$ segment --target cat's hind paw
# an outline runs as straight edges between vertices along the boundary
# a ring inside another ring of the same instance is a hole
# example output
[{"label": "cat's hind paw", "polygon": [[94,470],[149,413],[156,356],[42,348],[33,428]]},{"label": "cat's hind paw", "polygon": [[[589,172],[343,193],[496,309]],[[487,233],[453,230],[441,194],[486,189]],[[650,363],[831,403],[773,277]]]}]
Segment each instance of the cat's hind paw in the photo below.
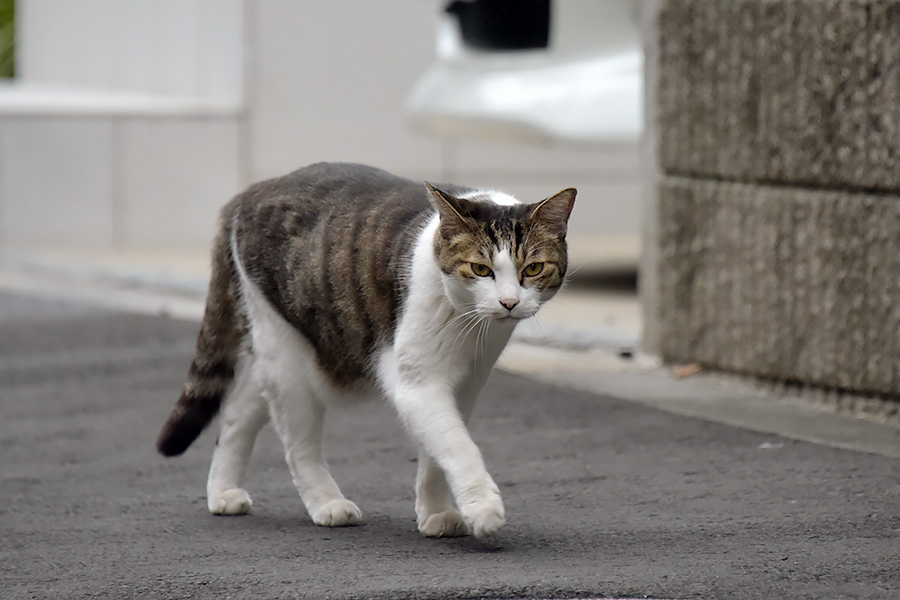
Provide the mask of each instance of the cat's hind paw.
[{"label": "cat's hind paw", "polygon": [[251,499],[248,493],[244,490],[240,488],[232,488],[223,491],[217,494],[211,494],[208,498],[208,507],[210,512],[215,515],[230,515],[235,516],[249,513],[252,505]]},{"label": "cat's hind paw", "polygon": [[457,511],[453,509],[449,509],[442,512],[430,515],[422,522],[418,526],[419,530],[424,536],[437,538],[446,537],[456,537],[463,536],[468,534],[468,529],[461,514]]},{"label": "cat's hind paw", "polygon": [[346,499],[337,499],[329,502],[320,507],[311,514],[311,518],[316,525],[331,527],[336,527],[356,525],[362,523],[362,515],[360,510],[354,502]]}]

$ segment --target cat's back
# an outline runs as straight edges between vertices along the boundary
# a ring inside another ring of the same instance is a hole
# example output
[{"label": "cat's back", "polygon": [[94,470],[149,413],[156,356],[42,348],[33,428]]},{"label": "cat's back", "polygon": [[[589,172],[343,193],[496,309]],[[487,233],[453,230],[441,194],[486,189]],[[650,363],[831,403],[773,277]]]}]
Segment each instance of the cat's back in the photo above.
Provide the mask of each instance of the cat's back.
[{"label": "cat's back", "polygon": [[314,222],[323,216],[368,213],[381,213],[385,218],[398,211],[417,212],[429,208],[421,183],[406,179],[377,168],[351,163],[317,163],[294,171],[286,175],[256,183],[234,199],[225,212],[237,215],[242,223],[254,226],[290,213],[298,224]]},{"label": "cat's back", "polygon": [[336,383],[351,385],[366,376],[372,350],[380,343],[390,343],[405,289],[405,280],[413,247],[425,223],[434,214],[423,183],[411,181],[372,167],[340,163],[319,163],[252,186],[224,209],[225,225],[233,228],[236,256],[250,279],[269,303],[313,345],[320,365]]},{"label": "cat's back", "polygon": [[[289,174],[253,185],[233,200],[224,212],[234,230],[243,265],[254,277],[272,269],[287,252],[293,260],[307,262],[304,272],[311,275],[307,259],[318,256],[337,256],[348,250],[362,253],[353,255],[357,260],[390,260],[400,256],[422,220],[435,212],[427,200],[424,185],[370,166],[348,163],[318,163],[297,170]],[[327,261],[318,266],[334,269],[337,265]]]}]

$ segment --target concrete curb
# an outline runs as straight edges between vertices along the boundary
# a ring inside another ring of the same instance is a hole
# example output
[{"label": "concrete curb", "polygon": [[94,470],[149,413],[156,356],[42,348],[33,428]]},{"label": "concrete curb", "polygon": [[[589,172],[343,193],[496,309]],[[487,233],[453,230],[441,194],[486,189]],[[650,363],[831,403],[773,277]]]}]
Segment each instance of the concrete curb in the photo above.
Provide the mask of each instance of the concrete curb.
[{"label": "concrete curb", "polygon": [[835,407],[812,401],[800,394],[787,391],[767,390],[745,378],[716,372],[703,372],[681,379],[653,357],[640,355],[627,359],[603,351],[579,352],[542,348],[537,353],[531,348],[520,344],[509,347],[500,360],[499,368],[544,382],[634,402],[671,413],[833,447],[900,458],[900,419],[880,419],[873,415],[852,415]]}]

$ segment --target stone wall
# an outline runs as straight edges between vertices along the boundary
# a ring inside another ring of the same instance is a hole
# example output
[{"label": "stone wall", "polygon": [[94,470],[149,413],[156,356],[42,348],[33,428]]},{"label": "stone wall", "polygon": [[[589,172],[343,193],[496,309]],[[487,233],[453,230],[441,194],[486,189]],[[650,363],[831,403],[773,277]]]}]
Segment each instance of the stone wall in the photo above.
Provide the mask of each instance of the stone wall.
[{"label": "stone wall", "polygon": [[661,2],[658,18],[658,155],[662,178],[658,187],[659,251],[659,343],[662,356],[669,361],[694,361],[715,368],[860,392],[900,395],[900,0],[670,0]]}]

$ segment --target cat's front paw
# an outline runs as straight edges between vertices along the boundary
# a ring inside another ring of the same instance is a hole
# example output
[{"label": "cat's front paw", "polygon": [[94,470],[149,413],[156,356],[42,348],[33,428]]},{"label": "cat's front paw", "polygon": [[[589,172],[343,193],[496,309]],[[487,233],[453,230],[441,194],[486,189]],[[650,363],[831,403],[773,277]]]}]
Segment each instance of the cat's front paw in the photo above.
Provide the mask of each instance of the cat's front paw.
[{"label": "cat's front paw", "polygon": [[485,538],[496,534],[506,523],[504,507],[499,492],[491,492],[484,498],[465,504],[462,508],[462,514],[469,531],[477,538]]},{"label": "cat's front paw", "polygon": [[246,491],[240,488],[231,488],[218,493],[213,493],[208,496],[208,508],[211,513],[215,515],[230,515],[235,516],[249,513],[252,503],[250,496]]},{"label": "cat's front paw", "polygon": [[320,507],[311,514],[311,518],[316,525],[331,527],[335,527],[357,525],[362,522],[362,515],[360,510],[354,502],[346,499],[337,499],[329,502]]},{"label": "cat's front paw", "polygon": [[463,536],[468,534],[468,529],[462,515],[457,511],[453,509],[448,509],[442,512],[429,515],[422,521],[418,525],[419,530],[424,536],[437,538],[446,537],[456,537]]}]

